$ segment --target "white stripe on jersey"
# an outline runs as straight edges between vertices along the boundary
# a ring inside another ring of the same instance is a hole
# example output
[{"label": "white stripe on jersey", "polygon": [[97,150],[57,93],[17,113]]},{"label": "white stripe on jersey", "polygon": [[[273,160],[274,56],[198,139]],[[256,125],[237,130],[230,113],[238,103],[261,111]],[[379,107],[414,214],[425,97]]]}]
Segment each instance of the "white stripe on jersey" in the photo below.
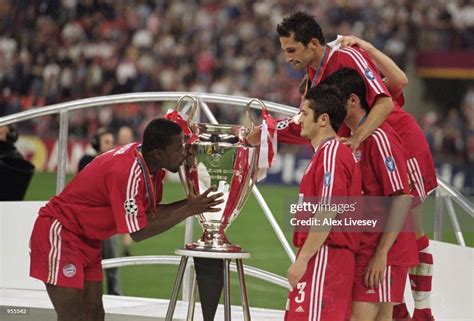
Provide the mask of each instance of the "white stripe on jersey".
[{"label": "white stripe on jersey", "polygon": [[[360,60],[354,53],[355,50],[351,51],[346,49],[348,48],[346,46],[344,49],[338,50],[348,55],[349,55],[356,64],[360,71],[364,76],[366,79],[365,72],[366,68],[365,68]],[[381,94],[384,92],[378,83],[377,77],[373,80],[369,80],[368,82],[369,84],[375,92],[377,94]],[[375,72],[377,71],[372,71]]]},{"label": "white stripe on jersey", "polygon": [[[351,47],[345,47],[346,50],[353,52],[353,54],[357,57],[364,67],[370,69],[373,73],[375,72],[379,72],[376,70],[372,70],[368,63],[361,53],[355,49]],[[372,81],[381,92],[384,92],[384,90],[382,85],[378,80],[376,76],[374,80],[372,80]]]},{"label": "white stripe on jersey", "polygon": [[[137,160],[135,160],[131,167],[129,176],[127,184],[126,197],[125,201],[128,202],[134,201],[135,197],[137,193],[138,184],[140,179],[140,168]],[[137,213],[133,214],[134,213],[128,213],[127,209],[125,209],[125,218],[127,225],[127,227],[130,233],[137,231],[138,229]]]},{"label": "white stripe on jersey", "polygon": [[[382,129],[379,128],[374,131],[372,135],[376,142],[384,164],[392,187],[392,191],[395,192],[403,189],[403,184],[399,174],[398,167],[393,156],[393,154],[390,147],[390,143],[385,133]],[[395,167],[393,171],[389,170],[385,163],[388,158],[390,158],[393,160]]]},{"label": "white stripe on jersey", "polygon": [[[391,146],[389,142],[390,142],[386,133],[381,129],[377,129],[380,134],[385,138],[385,140],[387,143],[388,150],[389,152],[393,159],[393,154],[391,150]],[[400,176],[400,173],[397,166],[394,168],[396,169],[394,172],[398,181],[399,182],[401,187],[403,188],[403,182]],[[395,159],[394,160],[395,162]]]},{"label": "white stripe on jersey", "polygon": [[323,251],[323,257],[322,270],[321,274],[322,274],[319,290],[319,296],[317,308],[318,308],[318,312],[317,317],[315,321],[320,321],[321,319],[321,313],[323,300],[324,290],[324,284],[327,265],[328,257],[328,248],[326,245],[322,245],[324,246],[321,246],[320,251]]},{"label": "white stripe on jersey", "polygon": [[51,248],[49,253],[48,276],[47,283],[54,285],[57,285],[59,266],[61,254],[61,238],[60,234],[62,229],[62,226],[58,220],[54,220],[50,228],[49,239]]},{"label": "white stripe on jersey", "polygon": [[[324,172],[322,185],[323,184],[321,203],[326,204],[330,204],[333,188],[335,169],[336,156],[338,148],[340,144],[337,140],[333,140],[322,146],[324,147],[323,162],[323,168]],[[326,174],[329,174],[329,180],[328,185],[326,185]]]},{"label": "white stripe on jersey", "polygon": [[421,171],[418,162],[416,158],[412,158],[407,162],[411,163],[413,172],[412,170],[414,184],[422,201],[424,201],[425,200],[427,196],[424,185]]},{"label": "white stripe on jersey", "polygon": [[417,191],[418,194],[422,201],[423,200],[424,200],[422,192],[418,183],[418,178],[416,172],[415,174],[415,169],[411,161],[412,161],[411,159],[407,161],[407,165],[410,179],[414,186]]}]

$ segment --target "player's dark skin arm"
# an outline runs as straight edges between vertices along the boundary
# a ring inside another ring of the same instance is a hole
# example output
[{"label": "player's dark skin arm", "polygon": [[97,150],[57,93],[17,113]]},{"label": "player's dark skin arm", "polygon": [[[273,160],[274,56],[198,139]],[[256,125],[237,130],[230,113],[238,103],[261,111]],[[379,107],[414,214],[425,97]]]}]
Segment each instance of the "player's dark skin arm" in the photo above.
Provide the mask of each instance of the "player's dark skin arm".
[{"label": "player's dark skin arm", "polygon": [[167,205],[170,207],[166,209],[166,204],[149,223],[146,227],[136,232],[129,234],[135,242],[138,242],[161,233],[169,229],[188,217],[205,212],[216,212],[220,210],[217,206],[225,200],[220,199],[223,195],[221,192],[208,197],[209,193],[215,190],[215,187],[211,187],[205,193],[198,195],[190,195],[187,199]]},{"label": "player's dark skin arm", "polygon": [[390,249],[394,243],[405,222],[407,214],[411,205],[412,200],[411,196],[399,192],[392,195],[393,199],[385,230],[379,242],[374,255],[370,260],[368,264],[364,279],[366,287],[373,289],[379,286],[383,279],[385,270],[387,263],[387,256]]}]

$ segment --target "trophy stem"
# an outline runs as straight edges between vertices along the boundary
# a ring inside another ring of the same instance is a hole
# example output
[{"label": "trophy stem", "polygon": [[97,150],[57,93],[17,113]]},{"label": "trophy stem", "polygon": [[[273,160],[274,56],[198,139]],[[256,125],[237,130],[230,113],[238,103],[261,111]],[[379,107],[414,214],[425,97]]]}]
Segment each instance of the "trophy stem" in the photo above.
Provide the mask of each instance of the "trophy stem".
[{"label": "trophy stem", "polygon": [[242,252],[241,246],[230,243],[227,238],[222,229],[209,230],[205,229],[200,239],[194,243],[190,243],[186,244],[186,248],[192,250],[196,250],[216,252]]}]

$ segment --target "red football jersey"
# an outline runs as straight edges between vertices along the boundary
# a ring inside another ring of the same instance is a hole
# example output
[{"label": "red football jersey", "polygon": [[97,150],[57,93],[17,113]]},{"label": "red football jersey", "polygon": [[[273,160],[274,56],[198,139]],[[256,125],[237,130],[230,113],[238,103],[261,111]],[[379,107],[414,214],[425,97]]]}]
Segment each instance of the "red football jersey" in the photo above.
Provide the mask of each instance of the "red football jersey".
[{"label": "red football jersey", "polygon": [[[323,203],[327,203],[331,204],[331,197],[342,197],[344,196],[357,197],[361,196],[362,186],[360,169],[350,149],[346,146],[334,139],[332,139],[321,144],[317,149],[305,172],[299,187],[300,199],[310,198],[317,198]],[[354,251],[357,247],[359,242],[359,233],[330,232],[324,244],[348,248]],[[308,232],[295,230],[293,237],[293,242],[296,247],[302,247],[307,237]]]},{"label": "red football jersey", "polygon": [[[342,48],[332,48],[327,60],[320,68],[322,70],[319,79],[315,79],[317,70],[310,66],[308,67],[307,72],[312,87],[316,86],[322,81],[338,70],[345,68],[355,69],[360,74],[366,85],[366,101],[371,109],[378,96],[392,97],[384,84],[371,58],[361,49],[357,47],[344,47]],[[400,107],[399,102],[404,102],[403,97],[401,94],[397,99],[393,99],[394,107],[392,113],[388,116],[386,120],[402,139],[406,150],[407,157],[410,158],[418,155],[426,151],[429,147],[421,129],[412,115]],[[299,126],[295,124],[292,126],[279,126],[278,137],[279,142],[285,142],[301,144],[306,142],[298,139],[299,131],[293,126]],[[350,131],[344,123],[337,134],[340,136],[350,136]],[[284,119],[280,119],[277,123],[284,123]]]},{"label": "red football jersey", "polygon": [[40,211],[40,214],[57,218],[64,227],[72,232],[90,239],[104,240],[118,233],[122,234],[135,232],[147,226],[147,211],[151,210],[153,214],[156,205],[161,201],[163,188],[162,183],[164,176],[164,170],[159,171],[152,177],[139,150],[140,146],[138,143],[131,143],[114,149],[97,157],[80,172],[73,179],[60,194],[53,197]]},{"label": "red football jersey", "polygon": [[[401,192],[404,194],[410,194],[405,153],[401,140],[388,123],[384,122],[360,145],[360,149],[356,153],[356,157],[360,158],[359,163],[363,179],[362,184],[364,196],[390,196],[397,192]],[[417,261],[415,236],[413,232],[401,231],[388,254],[387,265],[410,266]],[[367,245],[366,252],[366,259],[370,258],[380,239],[382,233],[363,233],[361,243]],[[381,198],[374,198],[372,202],[369,199],[365,202],[369,209],[376,215],[385,214],[389,209],[380,204]],[[409,215],[404,229],[408,229],[411,224],[411,218]]]}]

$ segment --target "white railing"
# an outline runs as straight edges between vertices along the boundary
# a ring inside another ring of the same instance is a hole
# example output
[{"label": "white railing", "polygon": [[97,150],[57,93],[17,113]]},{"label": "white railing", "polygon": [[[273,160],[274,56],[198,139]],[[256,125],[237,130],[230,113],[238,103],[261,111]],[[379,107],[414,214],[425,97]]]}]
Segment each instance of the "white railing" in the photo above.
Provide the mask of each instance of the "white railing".
[{"label": "white railing", "polygon": [[[69,112],[80,109],[96,107],[106,107],[117,104],[144,102],[176,101],[184,95],[191,95],[197,97],[203,111],[211,123],[218,123],[207,104],[216,103],[244,107],[250,100],[246,97],[212,94],[207,93],[179,92],[146,92],[144,93],[134,93],[97,97],[78,100],[32,109],[0,118],[0,126],[32,119],[48,115],[60,114],[59,129],[58,160],[57,183],[56,190],[58,194],[65,187]],[[438,178],[439,188],[436,195],[449,197],[437,197],[434,236],[435,240],[440,240],[443,226],[443,205],[446,205],[449,217],[455,230],[457,240],[460,245],[465,246],[464,238],[460,230],[460,225],[452,201],[456,202],[460,206],[474,219],[474,205],[457,190]],[[253,193],[275,232],[286,253],[292,262],[296,259],[293,250],[283,233],[261,193],[259,192],[258,187],[254,186]],[[267,108],[271,111],[286,115],[294,115],[298,110],[293,107],[272,102],[264,101]],[[192,218],[188,218],[184,235],[186,240],[192,239]],[[267,276],[267,281],[272,282],[274,274],[265,271],[261,274],[263,280]],[[190,281],[190,277],[184,284],[183,296],[187,297]],[[250,108],[260,109],[262,107],[257,103],[253,103]]]}]

